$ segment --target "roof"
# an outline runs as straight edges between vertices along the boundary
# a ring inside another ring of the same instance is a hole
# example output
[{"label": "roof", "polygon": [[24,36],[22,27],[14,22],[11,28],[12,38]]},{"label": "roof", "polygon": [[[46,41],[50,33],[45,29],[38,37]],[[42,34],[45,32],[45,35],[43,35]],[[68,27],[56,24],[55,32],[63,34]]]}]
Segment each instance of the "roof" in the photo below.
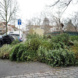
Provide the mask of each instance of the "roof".
[{"label": "roof", "polygon": [[49,19],[45,17],[44,20],[44,22],[49,22]]}]

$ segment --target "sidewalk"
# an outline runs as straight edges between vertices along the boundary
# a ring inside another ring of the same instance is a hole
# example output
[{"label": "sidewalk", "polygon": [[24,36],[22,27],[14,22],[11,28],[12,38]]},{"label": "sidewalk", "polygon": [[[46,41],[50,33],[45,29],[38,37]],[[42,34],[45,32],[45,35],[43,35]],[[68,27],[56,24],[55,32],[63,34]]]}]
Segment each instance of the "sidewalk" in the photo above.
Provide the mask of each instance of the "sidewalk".
[{"label": "sidewalk", "polygon": [[[4,78],[78,78],[78,70],[77,72],[75,71],[74,70],[74,69],[70,71],[69,71],[69,69],[65,70],[59,71],[52,72],[54,71],[50,72],[40,73],[35,73],[25,74],[21,75],[13,76],[1,77]],[[70,72],[73,71],[75,72]]]},{"label": "sidewalk", "polygon": [[36,62],[24,63],[20,63],[12,62],[5,60],[0,60],[0,78],[78,78],[78,67],[64,67],[66,68],[62,67],[56,67],[54,68],[43,63]]}]

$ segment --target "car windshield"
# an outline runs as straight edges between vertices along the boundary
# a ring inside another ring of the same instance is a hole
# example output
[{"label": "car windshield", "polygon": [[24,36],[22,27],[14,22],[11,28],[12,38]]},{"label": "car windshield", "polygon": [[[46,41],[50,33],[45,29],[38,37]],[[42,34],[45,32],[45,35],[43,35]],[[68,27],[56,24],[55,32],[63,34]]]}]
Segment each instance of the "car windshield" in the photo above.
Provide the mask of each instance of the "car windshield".
[{"label": "car windshield", "polygon": [[18,39],[19,38],[19,34],[10,34],[12,37],[13,35],[13,37]]},{"label": "car windshield", "polygon": [[2,38],[2,35],[0,35],[0,38]]},{"label": "car windshield", "polygon": [[19,36],[19,34],[10,34],[14,36]]}]

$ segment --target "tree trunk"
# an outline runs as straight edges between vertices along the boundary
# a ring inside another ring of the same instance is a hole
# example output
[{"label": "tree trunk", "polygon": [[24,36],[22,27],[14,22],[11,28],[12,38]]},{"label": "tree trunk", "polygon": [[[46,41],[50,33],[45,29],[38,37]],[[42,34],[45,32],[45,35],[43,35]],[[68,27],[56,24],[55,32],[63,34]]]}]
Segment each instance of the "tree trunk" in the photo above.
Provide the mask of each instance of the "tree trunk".
[{"label": "tree trunk", "polygon": [[60,18],[59,21],[60,31],[61,35],[63,32],[63,28],[64,26],[62,22],[61,24]]},{"label": "tree trunk", "polygon": [[6,36],[7,34],[7,24],[8,26],[7,19],[7,8],[6,11]]},{"label": "tree trunk", "polygon": [[6,23],[6,36],[7,34],[7,21]]},{"label": "tree trunk", "polygon": [[7,34],[7,24],[8,26],[7,19],[7,14],[6,17],[6,36]]}]

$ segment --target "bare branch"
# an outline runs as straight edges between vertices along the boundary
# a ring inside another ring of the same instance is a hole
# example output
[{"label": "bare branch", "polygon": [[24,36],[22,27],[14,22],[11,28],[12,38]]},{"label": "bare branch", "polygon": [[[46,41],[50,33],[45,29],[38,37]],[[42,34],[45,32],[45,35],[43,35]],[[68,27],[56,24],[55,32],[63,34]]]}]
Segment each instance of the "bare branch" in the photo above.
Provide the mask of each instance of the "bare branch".
[{"label": "bare branch", "polygon": [[6,20],[2,14],[1,12],[0,15],[4,21]]},{"label": "bare branch", "polygon": [[10,21],[13,15],[16,11],[16,7],[15,6],[12,12],[11,11],[9,16],[8,23]]},{"label": "bare branch", "polygon": [[73,0],[71,0],[67,3],[69,4],[66,4],[66,7],[62,13],[61,17],[63,14],[66,10],[72,1]]},{"label": "bare branch", "polygon": [[52,5],[48,7],[50,7],[54,6],[61,1],[59,0],[58,0]]},{"label": "bare branch", "polygon": [[0,2],[0,8],[4,9],[4,5]]},{"label": "bare branch", "polygon": [[[6,33],[7,31],[7,25],[12,19],[13,21],[14,13],[16,13],[17,7],[18,6],[13,4],[16,4],[12,2],[15,0],[4,0],[2,1],[4,2],[0,1],[0,15],[4,22],[6,22]],[[16,0],[15,1],[16,3]]]}]

